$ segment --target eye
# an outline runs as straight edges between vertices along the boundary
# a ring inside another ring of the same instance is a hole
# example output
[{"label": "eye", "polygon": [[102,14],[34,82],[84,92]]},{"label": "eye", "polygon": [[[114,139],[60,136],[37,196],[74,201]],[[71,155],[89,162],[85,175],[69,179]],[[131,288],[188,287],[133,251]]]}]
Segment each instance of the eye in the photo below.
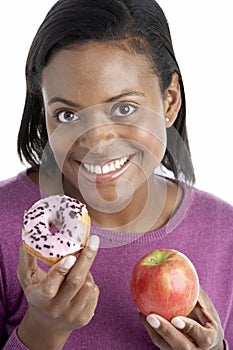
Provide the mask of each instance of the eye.
[{"label": "eye", "polygon": [[115,118],[124,117],[122,118],[127,117],[134,113],[138,108],[138,107],[129,103],[119,103],[115,105],[114,105],[111,111],[111,116]]},{"label": "eye", "polygon": [[62,112],[58,112],[56,115],[57,120],[62,123],[70,123],[75,121],[79,119],[79,115],[75,113],[68,111],[60,111]]}]

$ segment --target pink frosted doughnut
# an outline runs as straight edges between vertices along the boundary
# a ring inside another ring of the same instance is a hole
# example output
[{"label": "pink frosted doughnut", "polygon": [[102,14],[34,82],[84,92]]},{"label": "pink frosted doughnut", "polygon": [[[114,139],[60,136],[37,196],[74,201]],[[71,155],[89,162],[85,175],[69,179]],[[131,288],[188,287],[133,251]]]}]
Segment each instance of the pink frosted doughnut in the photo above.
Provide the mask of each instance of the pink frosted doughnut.
[{"label": "pink frosted doughnut", "polygon": [[54,195],[40,200],[33,205],[29,210],[25,212],[24,217],[22,234],[23,244],[24,248],[31,254],[35,256],[39,259],[50,265],[54,264],[66,255],[74,255],[81,251],[85,245],[90,232],[90,218],[85,205],[77,200],[65,195]]}]

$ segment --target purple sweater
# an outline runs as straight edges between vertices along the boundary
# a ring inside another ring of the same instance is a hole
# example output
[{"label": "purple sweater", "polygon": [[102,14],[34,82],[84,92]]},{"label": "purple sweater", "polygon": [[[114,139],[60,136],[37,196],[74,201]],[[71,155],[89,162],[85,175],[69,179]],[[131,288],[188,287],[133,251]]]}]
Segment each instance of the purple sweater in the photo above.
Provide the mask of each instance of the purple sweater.
[{"label": "purple sweater", "polygon": [[[166,225],[155,231],[139,236],[107,231],[93,225],[91,232],[100,236],[101,246],[91,270],[96,282],[100,289],[100,296],[95,315],[89,324],[83,328],[72,333],[64,346],[65,350],[96,349],[107,350],[112,349],[117,350],[132,349],[136,350],[149,349],[156,349],[140,321],[130,294],[129,283],[132,269],[137,260],[151,250],[161,248],[175,249],[184,253],[193,261],[199,275],[201,285],[217,308],[225,333],[225,337],[229,347],[233,347],[233,218],[233,209],[230,205],[211,195],[196,189],[189,190],[185,189],[182,203],[173,217]],[[27,304],[16,276],[16,272],[18,261],[18,252],[21,241],[21,233],[23,212],[41,197],[39,190],[23,172],[16,177],[0,184],[1,209],[0,214],[0,233],[1,237],[0,250],[0,348],[6,350],[18,349],[25,350],[26,348],[17,337],[17,327],[22,319],[27,308]]]}]

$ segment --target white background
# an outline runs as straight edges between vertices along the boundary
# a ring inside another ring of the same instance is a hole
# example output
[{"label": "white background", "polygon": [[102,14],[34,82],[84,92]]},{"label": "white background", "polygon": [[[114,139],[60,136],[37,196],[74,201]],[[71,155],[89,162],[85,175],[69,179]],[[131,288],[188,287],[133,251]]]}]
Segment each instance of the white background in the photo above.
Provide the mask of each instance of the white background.
[{"label": "white background", "polygon": [[[233,204],[232,168],[233,132],[233,113],[231,104],[233,103],[233,62],[232,37],[233,33],[232,6],[230,0],[224,0],[220,2],[212,0],[198,0],[194,1],[180,0],[158,0],[166,15],[170,26],[176,55],[182,72],[186,92],[188,125],[190,143],[197,180],[196,187],[203,189],[216,195]],[[0,153],[0,181],[15,175],[25,167],[19,163],[16,151],[17,134],[24,103],[25,90],[24,69],[27,53],[31,42],[37,29],[45,15],[55,1],[51,0],[14,0],[5,2],[1,5],[0,24],[0,41],[1,49],[0,72],[1,100]]]}]

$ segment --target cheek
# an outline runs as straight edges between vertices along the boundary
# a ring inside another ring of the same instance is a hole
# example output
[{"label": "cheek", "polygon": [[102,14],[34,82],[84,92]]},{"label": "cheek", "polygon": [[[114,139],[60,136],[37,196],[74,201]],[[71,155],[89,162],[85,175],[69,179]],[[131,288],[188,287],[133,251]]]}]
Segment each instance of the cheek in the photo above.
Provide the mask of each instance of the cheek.
[{"label": "cheek", "polygon": [[157,165],[160,163],[164,156],[166,149],[166,128],[164,127],[164,128],[159,130],[159,133],[157,129],[155,129],[154,133],[152,127],[149,131],[149,129],[145,130],[139,129],[134,133],[135,142],[139,143],[138,144],[138,147],[142,149],[146,158],[147,163],[149,161],[153,163],[153,165],[151,164],[152,166]]},{"label": "cheek", "polygon": [[136,141],[140,142],[141,146],[144,150],[148,160],[149,156],[151,161],[154,163],[160,163],[163,158],[164,154],[166,150],[167,140],[167,134],[165,120],[163,116],[145,107],[143,110],[142,118],[138,121],[137,126],[132,134]]},{"label": "cheek", "polygon": [[70,150],[64,142],[59,142],[59,140],[55,141],[56,140],[52,140],[51,142],[50,140],[50,146],[51,148],[57,163],[62,170],[64,162],[69,158]]},{"label": "cheek", "polygon": [[165,139],[160,139],[152,135],[151,134],[148,138],[147,136],[147,143],[146,145],[149,152],[149,156],[153,158],[156,163],[160,163],[164,156],[166,149],[166,143]]},{"label": "cheek", "polygon": [[48,123],[47,126],[48,137],[50,146],[56,161],[60,168],[61,170],[65,161],[69,156],[71,152],[72,146],[75,141],[76,140],[73,141],[71,136],[69,132],[62,127],[61,126],[55,127],[52,125]]},{"label": "cheek", "polygon": [[143,168],[145,173],[149,176],[154,173],[155,169],[161,164],[162,160],[164,157],[166,149],[166,145],[158,139],[152,136],[147,136],[147,137],[143,146],[144,148],[144,155],[143,159],[142,168]]}]

